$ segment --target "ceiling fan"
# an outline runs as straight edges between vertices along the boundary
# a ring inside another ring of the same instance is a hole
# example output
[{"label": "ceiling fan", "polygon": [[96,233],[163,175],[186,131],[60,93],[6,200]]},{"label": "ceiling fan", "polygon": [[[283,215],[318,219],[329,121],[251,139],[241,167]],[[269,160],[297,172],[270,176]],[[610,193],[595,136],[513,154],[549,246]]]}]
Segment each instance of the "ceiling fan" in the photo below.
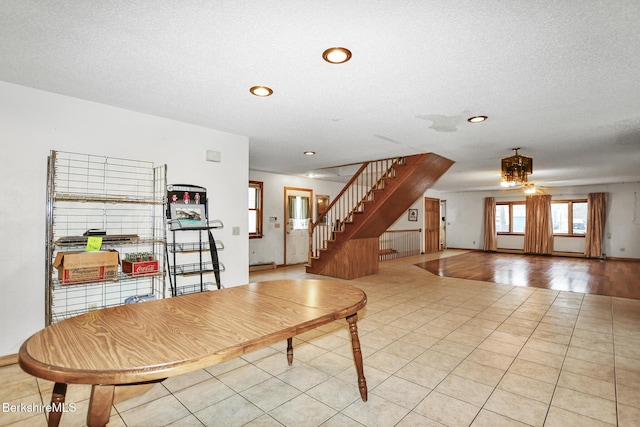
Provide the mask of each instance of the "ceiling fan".
[{"label": "ceiling fan", "polygon": [[537,186],[532,182],[528,182],[521,185],[523,186],[512,187],[505,190],[507,192],[518,192],[523,193],[527,195],[546,194],[547,187],[541,186]]}]

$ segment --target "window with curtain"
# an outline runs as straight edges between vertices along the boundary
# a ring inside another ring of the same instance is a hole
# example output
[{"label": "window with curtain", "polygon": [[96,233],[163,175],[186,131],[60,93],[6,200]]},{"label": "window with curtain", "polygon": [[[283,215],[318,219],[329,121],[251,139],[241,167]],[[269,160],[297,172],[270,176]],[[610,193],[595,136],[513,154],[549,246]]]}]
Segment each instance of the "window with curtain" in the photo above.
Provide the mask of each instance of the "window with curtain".
[{"label": "window with curtain", "polygon": [[255,181],[250,181],[248,191],[248,205],[249,227],[248,225],[249,233],[249,238],[258,238],[262,237],[262,230],[263,232],[262,204],[263,182]]},{"label": "window with curtain", "polygon": [[307,229],[308,227],[310,216],[310,204],[309,197],[290,195],[288,198],[288,209],[289,219],[291,220],[293,229]]}]

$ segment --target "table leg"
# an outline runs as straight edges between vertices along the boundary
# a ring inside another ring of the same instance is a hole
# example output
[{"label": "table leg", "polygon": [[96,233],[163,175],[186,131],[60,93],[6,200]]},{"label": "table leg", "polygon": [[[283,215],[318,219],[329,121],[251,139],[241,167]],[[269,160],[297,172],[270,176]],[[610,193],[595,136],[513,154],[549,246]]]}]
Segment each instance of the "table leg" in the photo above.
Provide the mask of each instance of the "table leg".
[{"label": "table leg", "polygon": [[100,427],[104,426],[109,422],[111,407],[113,403],[115,386],[113,385],[93,385],[92,388],[87,417],[87,425],[90,427]]},{"label": "table leg", "polygon": [[288,365],[291,366],[293,361],[293,348],[292,344],[293,338],[291,337],[287,339],[287,357]]},{"label": "table leg", "polygon": [[59,425],[64,408],[65,396],[66,396],[67,384],[61,383],[55,383],[52,394],[51,402],[51,406],[52,410],[49,414],[48,425],[50,427],[56,427]]},{"label": "table leg", "polygon": [[362,400],[366,402],[368,398],[366,379],[364,376],[362,356],[358,334],[357,325],[357,313],[346,318],[348,323],[351,337],[354,360],[356,367],[358,378],[358,385],[362,399]]}]

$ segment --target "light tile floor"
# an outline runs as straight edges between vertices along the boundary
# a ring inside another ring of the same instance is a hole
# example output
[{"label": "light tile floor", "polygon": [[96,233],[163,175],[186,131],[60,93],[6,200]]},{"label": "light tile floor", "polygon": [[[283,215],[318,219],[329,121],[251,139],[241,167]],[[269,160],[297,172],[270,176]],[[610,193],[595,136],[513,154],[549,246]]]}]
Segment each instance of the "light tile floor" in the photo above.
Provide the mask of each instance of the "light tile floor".
[{"label": "light tile floor", "polygon": [[[346,321],[340,320],[294,338],[294,365],[287,366],[284,342],[202,370],[166,380],[141,396],[114,405],[110,426],[367,426],[550,426],[640,426],[640,300],[633,300],[438,277],[412,265],[430,258],[419,256],[381,263],[380,273],[348,282],[366,291],[369,305],[359,313],[358,324],[369,393],[368,403],[360,400]],[[47,425],[42,412],[5,411],[8,405],[49,402],[52,384],[24,374],[17,365],[0,368],[2,379],[0,425],[30,426]],[[76,403],[76,411],[63,414],[61,426],[83,426],[88,402],[89,386],[70,386],[66,401]],[[285,278],[315,277],[306,274],[301,266],[251,274],[251,281]],[[456,255],[453,250],[440,256]]]}]

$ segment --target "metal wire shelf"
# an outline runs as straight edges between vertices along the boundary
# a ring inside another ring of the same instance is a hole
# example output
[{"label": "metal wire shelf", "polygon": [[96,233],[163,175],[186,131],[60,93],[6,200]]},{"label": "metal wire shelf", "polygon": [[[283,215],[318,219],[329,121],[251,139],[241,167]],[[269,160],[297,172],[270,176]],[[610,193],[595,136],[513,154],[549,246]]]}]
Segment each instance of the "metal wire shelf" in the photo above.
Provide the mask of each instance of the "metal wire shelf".
[{"label": "metal wire shelf", "polygon": [[[166,165],[155,166],[152,162],[57,151],[51,151],[49,158],[47,187],[46,320],[48,324],[91,310],[123,304],[127,297],[152,294],[160,298],[165,298],[166,248],[166,230],[164,218],[164,205],[166,197]],[[51,264],[57,253],[63,251],[77,251],[86,248],[89,231],[102,237],[102,249],[114,249],[118,251],[121,259],[129,252],[149,252],[159,262],[158,271],[150,274],[130,276],[119,271],[116,280],[101,280],[82,283],[64,284],[59,281],[57,271]]]},{"label": "metal wire shelf", "polygon": [[211,262],[202,262],[204,263],[199,263],[183,264],[169,267],[170,274],[173,274],[185,276],[190,275],[196,275],[201,273],[205,273],[224,272],[225,268],[224,264],[220,263],[215,264]]},{"label": "metal wire shelf", "polygon": [[[174,252],[180,253],[193,252],[206,251],[210,250],[209,242],[182,242],[184,243],[175,242],[173,243],[168,243],[167,246],[168,251],[173,253]],[[224,246],[223,242],[219,240],[215,241],[217,251],[218,250],[223,250]]]}]

